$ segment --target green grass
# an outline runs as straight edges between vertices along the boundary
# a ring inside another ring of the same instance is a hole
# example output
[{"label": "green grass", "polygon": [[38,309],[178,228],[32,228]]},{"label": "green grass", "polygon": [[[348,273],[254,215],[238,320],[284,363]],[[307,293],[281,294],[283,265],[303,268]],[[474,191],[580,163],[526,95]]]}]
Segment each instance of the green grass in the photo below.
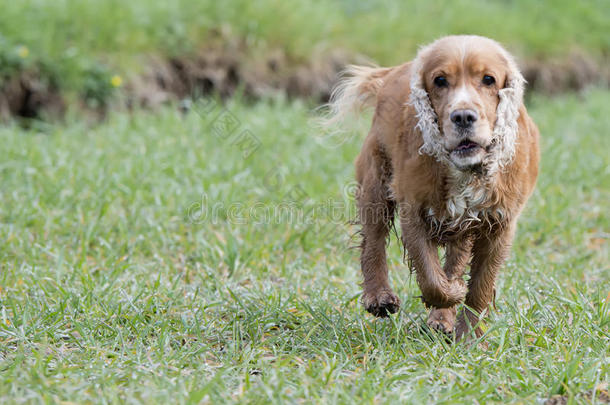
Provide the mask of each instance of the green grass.
[{"label": "green grass", "polygon": [[[353,203],[343,192],[352,186],[353,162],[361,142],[358,136],[334,149],[320,144],[311,125],[308,105],[272,100],[249,106],[233,100],[226,108],[239,122],[236,134],[248,129],[261,143],[255,151],[231,137],[213,136],[220,107],[210,104],[183,116],[170,107],[156,113],[112,114],[107,122],[92,128],[78,120],[37,133],[12,126],[0,128],[0,287],[0,402],[201,403],[237,402],[432,403],[533,403],[556,394],[566,395],[573,401],[586,401],[585,394],[610,379],[610,340],[610,286],[608,241],[610,200],[608,92],[594,91],[578,96],[568,95],[555,99],[535,97],[530,102],[531,113],[542,131],[543,163],[537,190],[523,215],[511,258],[499,276],[497,306],[486,337],[488,348],[447,345],[440,337],[427,335],[422,329],[426,315],[414,279],[404,267],[396,240],[392,240],[390,261],[393,284],[404,304],[400,313],[388,320],[373,320],[360,306],[358,254],[350,237],[355,229],[347,223],[354,206],[343,206],[333,220],[328,213],[318,213],[311,222],[283,216],[274,221],[260,221],[266,210],[295,201],[291,213],[307,213],[329,201]],[[196,216],[202,198],[208,210],[206,218]],[[245,217],[251,207],[255,217]]]},{"label": "green grass", "polygon": [[[313,1],[243,0],[220,1],[216,0],[133,1],[103,0],[80,1],[76,0],[0,0],[0,53],[5,52],[7,61],[14,59],[13,53],[20,46],[26,46],[30,51],[28,58],[39,62],[43,68],[63,89],[83,89],[102,63],[110,73],[127,75],[140,72],[143,54],[184,55],[210,44],[210,30],[221,30],[228,38],[242,38],[253,58],[271,49],[283,49],[291,59],[307,61],[320,52],[338,47],[367,56],[381,64],[396,64],[412,58],[418,46],[444,35],[468,33],[486,35],[502,41],[521,57],[565,56],[577,48],[597,58],[607,57],[610,47],[610,38],[607,34],[607,23],[610,19],[610,9],[605,0],[545,0],[532,2],[528,0],[496,1],[471,0],[407,2],[400,0],[366,2],[346,0]],[[3,58],[0,54],[0,73]]]}]

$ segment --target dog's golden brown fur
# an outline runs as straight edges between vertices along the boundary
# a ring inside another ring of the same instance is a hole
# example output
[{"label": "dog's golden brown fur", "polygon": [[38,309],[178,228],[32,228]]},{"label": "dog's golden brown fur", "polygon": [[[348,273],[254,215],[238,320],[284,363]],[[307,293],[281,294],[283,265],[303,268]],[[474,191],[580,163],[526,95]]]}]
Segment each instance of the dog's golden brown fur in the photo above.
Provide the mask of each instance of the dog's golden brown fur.
[{"label": "dog's golden brown fur", "polygon": [[[403,242],[422,294],[423,301],[431,310],[428,320],[430,326],[462,338],[487,310],[495,294],[494,283],[498,271],[509,252],[518,217],[535,185],[539,163],[538,131],[523,105],[523,79],[512,57],[496,41],[476,36],[451,36],[440,39],[421,49],[413,61],[391,68],[352,67],[331,98],[329,122],[340,120],[349,111],[367,104],[376,107],[372,126],[356,162],[356,176],[359,186],[357,198],[362,232],[361,268],[364,281],[362,301],[367,311],[381,317],[397,311],[401,302],[389,286],[385,247],[392,221],[398,212]],[[438,246],[445,247],[445,261],[442,265],[438,255]],[[465,268],[470,263],[470,277],[467,286],[463,279]],[[469,307],[457,313],[456,306],[463,302]]]}]

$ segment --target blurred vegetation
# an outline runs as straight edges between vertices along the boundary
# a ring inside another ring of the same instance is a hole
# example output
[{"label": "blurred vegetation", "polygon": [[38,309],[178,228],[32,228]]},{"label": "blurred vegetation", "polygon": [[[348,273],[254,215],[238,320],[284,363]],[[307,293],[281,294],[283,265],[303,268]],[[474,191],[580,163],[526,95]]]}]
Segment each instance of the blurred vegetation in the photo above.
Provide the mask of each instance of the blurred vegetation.
[{"label": "blurred vegetation", "polygon": [[[141,68],[143,54],[159,54],[163,56],[184,55],[202,48],[210,38],[210,33],[221,31],[226,36],[244,39],[250,52],[259,53],[281,47],[292,60],[306,60],[316,53],[337,47],[362,54],[381,64],[395,64],[411,57],[418,46],[446,34],[473,33],[492,37],[506,44],[519,56],[541,58],[568,54],[576,49],[586,52],[596,58],[606,58],[610,53],[610,37],[607,30],[610,12],[607,1],[598,0],[578,1],[474,0],[405,2],[397,0],[352,1],[344,0],[310,1],[250,0],[212,1],[177,0],[170,2],[138,0],[127,2],[115,0],[58,0],[0,0],[0,72],[5,79],[7,74],[28,65],[36,66],[39,71],[59,84],[60,88],[77,92],[98,103],[112,94],[113,85],[110,80],[114,74],[136,74]],[[18,56],[23,49],[28,49],[27,56]]]}]

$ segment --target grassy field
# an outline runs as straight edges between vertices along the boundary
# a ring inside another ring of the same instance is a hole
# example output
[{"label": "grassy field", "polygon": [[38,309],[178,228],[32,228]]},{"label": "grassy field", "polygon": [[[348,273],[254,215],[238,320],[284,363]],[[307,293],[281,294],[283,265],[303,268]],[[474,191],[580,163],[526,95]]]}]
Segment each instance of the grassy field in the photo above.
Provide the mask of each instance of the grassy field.
[{"label": "grassy field", "polygon": [[497,306],[486,336],[489,348],[453,346],[423,330],[426,316],[414,278],[406,271],[396,239],[391,242],[392,283],[404,303],[402,310],[389,320],[375,320],[359,306],[359,265],[353,237],[352,162],[360,148],[361,136],[353,137],[339,147],[329,147],[310,126],[310,107],[303,103],[272,100],[249,106],[235,100],[222,107],[209,100],[183,116],[170,106],[156,113],[113,113],[103,125],[91,127],[76,118],[65,125],[44,127],[44,134],[7,125],[0,128],[0,315],[0,402],[203,403],[235,402],[258,403],[375,403],[397,401],[417,403],[532,403],[560,394],[575,402],[593,401],[592,392],[600,396],[610,378],[610,278],[608,241],[610,200],[608,91],[591,91],[580,96],[566,95],[553,99],[534,96],[528,104],[543,136],[543,166],[537,189],[522,218],[513,253],[499,277]]}]

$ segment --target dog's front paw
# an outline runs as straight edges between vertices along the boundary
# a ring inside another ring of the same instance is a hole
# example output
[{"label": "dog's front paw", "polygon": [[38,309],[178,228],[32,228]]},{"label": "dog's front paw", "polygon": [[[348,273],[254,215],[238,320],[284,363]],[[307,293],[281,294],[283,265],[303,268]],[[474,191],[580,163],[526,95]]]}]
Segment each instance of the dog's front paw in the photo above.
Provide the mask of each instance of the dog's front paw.
[{"label": "dog's front paw", "polygon": [[390,314],[396,313],[400,307],[400,299],[387,287],[375,292],[365,292],[362,297],[362,302],[366,310],[370,313],[378,317],[386,317]]},{"label": "dog's front paw", "polygon": [[452,334],[454,329],[456,318],[457,311],[454,306],[449,308],[433,308],[430,312],[428,317],[427,324],[430,329],[436,330],[446,334]]},{"label": "dog's front paw", "polygon": [[457,278],[458,279],[448,280],[447,284],[439,285],[425,286],[419,285],[422,291],[422,295],[421,297],[422,301],[426,307],[441,308],[449,308],[460,304],[464,299],[468,290],[466,285],[463,279]]}]

